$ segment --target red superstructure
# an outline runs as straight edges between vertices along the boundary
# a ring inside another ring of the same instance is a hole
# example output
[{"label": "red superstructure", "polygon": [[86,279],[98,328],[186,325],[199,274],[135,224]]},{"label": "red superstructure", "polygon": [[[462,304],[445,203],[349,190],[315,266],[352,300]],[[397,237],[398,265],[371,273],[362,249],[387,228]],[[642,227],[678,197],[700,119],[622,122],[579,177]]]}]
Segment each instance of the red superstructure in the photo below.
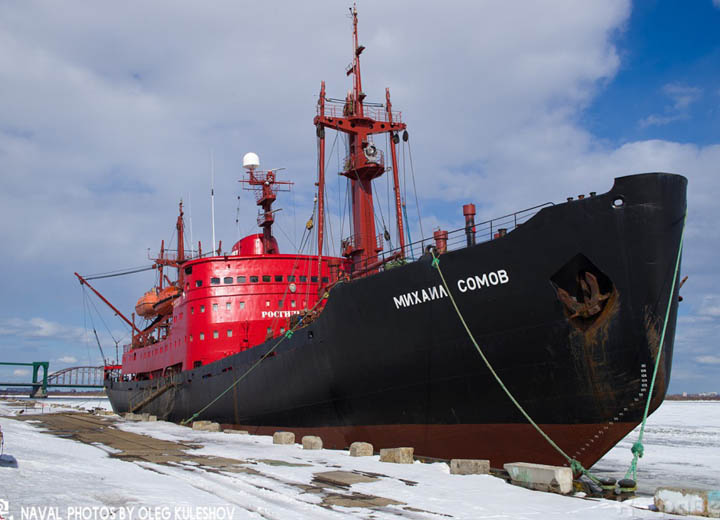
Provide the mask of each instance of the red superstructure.
[{"label": "red superstructure", "polygon": [[[175,254],[166,251],[163,242],[159,256],[154,259],[159,281],[157,286],[144,294],[136,304],[136,312],[150,322],[142,328],[111,306],[133,329],[132,343],[125,347],[122,359],[122,372],[124,376],[139,380],[156,378],[205,365],[257,345],[290,329],[292,318],[302,316],[307,323],[320,312],[325,291],[345,275],[343,268],[348,264],[343,259],[313,255],[281,254],[272,230],[274,213],[271,207],[282,187],[293,183],[276,180],[277,170],[258,171],[259,162],[256,154],[246,154],[244,160],[247,176],[242,182],[255,193],[260,212],[257,222],[264,232],[247,236],[237,242],[228,253],[205,257],[200,253],[189,257],[184,250],[184,226],[182,202],[176,226],[178,249]],[[177,269],[177,280],[172,283],[162,271],[169,266]],[[104,301],[110,305],[86,280],[76,273],[81,282],[89,286]]]},{"label": "red superstructure", "polygon": [[[323,311],[325,294],[338,280],[360,277],[375,273],[386,263],[404,259],[405,249],[396,149],[400,131],[407,141],[406,127],[399,112],[393,112],[388,88],[385,104],[366,104],[361,80],[360,56],[365,47],[358,44],[357,11],[352,7],[354,58],[346,73],[353,78],[353,87],[344,100],[326,98],[324,81],[321,87],[315,123],[319,150],[317,193],[317,255],[281,254],[272,230],[274,219],[273,203],[279,191],[287,191],[291,182],[277,180],[277,170],[260,171],[258,156],[250,152],[242,159],[247,175],[241,182],[256,194],[256,203],[260,208],[257,222],[263,233],[248,236],[237,242],[228,253],[221,253],[222,246],[203,257],[200,243],[196,255],[185,253],[182,201],[177,222],[177,253],[166,251],[164,240],[154,266],[158,272],[158,284],[138,300],[135,311],[147,323],[140,328],[133,318],[127,319],[80,276],[75,274],[133,328],[132,343],[126,346],[122,359],[122,373],[127,379],[153,379],[205,365],[260,344],[291,329],[297,315],[307,324]],[[323,256],[325,213],[324,195],[325,179],[325,127],[348,135],[348,153],[341,173],[350,181],[352,234],[341,242],[342,258]],[[380,259],[378,254],[383,250],[383,238],[390,239],[388,229],[376,233],[372,181],[387,172],[384,155],[372,140],[377,134],[389,134],[399,248]],[[167,267],[177,269],[177,281],[171,281],[164,271]],[[315,224],[312,217],[306,226],[308,234]]]}]

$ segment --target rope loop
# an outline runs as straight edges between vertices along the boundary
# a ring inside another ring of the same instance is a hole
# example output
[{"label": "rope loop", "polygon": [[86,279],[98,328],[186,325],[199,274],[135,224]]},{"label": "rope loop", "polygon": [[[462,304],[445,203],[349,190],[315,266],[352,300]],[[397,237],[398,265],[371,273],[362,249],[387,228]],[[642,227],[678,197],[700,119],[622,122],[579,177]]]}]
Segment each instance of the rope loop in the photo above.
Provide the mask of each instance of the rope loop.
[{"label": "rope loop", "polygon": [[633,444],[631,448],[631,453],[632,451],[633,455],[639,458],[643,457],[644,453],[644,446],[642,442],[638,440]]},{"label": "rope loop", "polygon": [[289,339],[293,337],[294,332],[293,330],[289,330],[285,333],[285,337]]},{"label": "rope loop", "polygon": [[432,266],[439,270],[439,258],[435,256],[434,251],[433,254]]}]

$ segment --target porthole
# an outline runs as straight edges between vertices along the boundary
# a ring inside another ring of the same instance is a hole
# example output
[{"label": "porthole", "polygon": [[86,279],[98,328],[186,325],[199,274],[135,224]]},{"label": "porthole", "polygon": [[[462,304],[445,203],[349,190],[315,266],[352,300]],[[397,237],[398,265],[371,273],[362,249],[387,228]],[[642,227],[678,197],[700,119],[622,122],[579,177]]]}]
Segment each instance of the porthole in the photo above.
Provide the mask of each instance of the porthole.
[{"label": "porthole", "polygon": [[614,208],[620,208],[624,206],[625,204],[624,197],[620,196],[614,199],[612,204]]}]

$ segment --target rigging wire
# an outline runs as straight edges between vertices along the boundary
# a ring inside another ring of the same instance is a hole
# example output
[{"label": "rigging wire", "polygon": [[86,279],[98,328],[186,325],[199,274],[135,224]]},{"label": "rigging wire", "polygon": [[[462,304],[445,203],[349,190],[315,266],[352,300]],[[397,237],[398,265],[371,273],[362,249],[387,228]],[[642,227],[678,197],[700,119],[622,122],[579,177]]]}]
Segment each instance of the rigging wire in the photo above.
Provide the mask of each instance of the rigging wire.
[{"label": "rigging wire", "polygon": [[424,240],[425,235],[423,229],[420,209],[417,194],[415,176],[412,155],[410,143],[408,141],[408,151],[410,162],[411,172],[412,176],[413,188],[418,219],[420,228],[421,236]]},{"label": "rigging wire", "polygon": [[153,265],[140,267],[130,268],[125,270],[111,271],[111,272],[92,274],[94,275],[83,276],[84,279],[89,281],[92,280],[122,276],[146,271],[151,270],[156,268],[154,263]]}]

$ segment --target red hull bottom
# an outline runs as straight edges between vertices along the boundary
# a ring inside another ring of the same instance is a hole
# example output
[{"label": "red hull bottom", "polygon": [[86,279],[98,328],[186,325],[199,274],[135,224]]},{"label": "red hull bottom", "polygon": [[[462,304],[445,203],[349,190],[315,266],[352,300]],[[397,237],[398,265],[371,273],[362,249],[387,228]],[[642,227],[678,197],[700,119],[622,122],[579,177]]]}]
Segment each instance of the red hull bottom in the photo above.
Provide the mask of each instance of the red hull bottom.
[{"label": "red hull bottom", "polygon": [[[408,446],[414,447],[416,455],[441,459],[466,458],[489,459],[492,467],[501,468],[506,462],[531,462],[556,465],[567,465],[567,461],[529,424],[491,424],[421,425],[398,425],[294,428],[266,426],[224,425],[229,428],[247,429],[251,434],[270,435],[277,431],[290,431],[295,434],[297,443],[304,435],[316,435],[322,438],[325,449],[347,449],[352,442],[361,441],[372,443],[376,452],[381,448]],[[593,464],[630,432],[637,424],[619,422],[613,423],[562,425],[554,424],[540,425],[550,438],[570,456],[580,461],[586,468]]]}]

